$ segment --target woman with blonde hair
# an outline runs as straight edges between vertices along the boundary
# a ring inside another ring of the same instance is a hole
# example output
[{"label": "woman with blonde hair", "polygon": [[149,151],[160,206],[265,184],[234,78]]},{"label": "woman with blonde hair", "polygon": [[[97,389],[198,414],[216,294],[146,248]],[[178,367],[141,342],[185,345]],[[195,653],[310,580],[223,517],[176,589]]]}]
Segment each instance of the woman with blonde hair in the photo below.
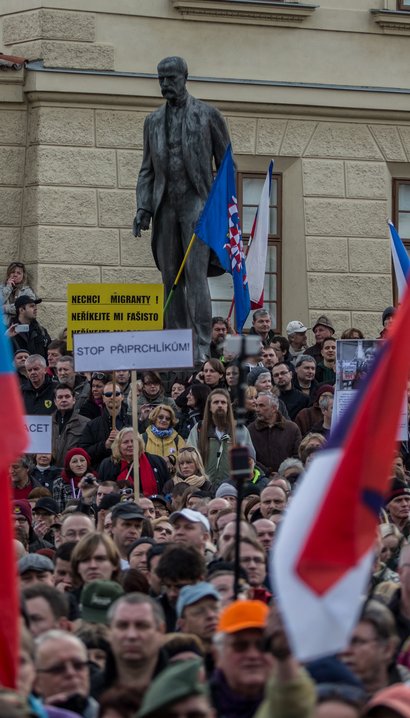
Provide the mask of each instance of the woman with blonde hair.
[{"label": "woman with blonde hair", "polygon": [[[100,482],[109,480],[114,481],[128,480],[131,484],[134,480],[133,467],[133,454],[134,436],[132,427],[125,427],[119,431],[112,445],[112,456],[104,459],[100,465],[98,476]],[[138,437],[139,469],[140,495],[149,496],[162,493],[162,487],[170,478],[164,458],[145,452],[144,443],[140,435]]]},{"label": "woman with blonde hair", "polygon": [[8,265],[6,272],[5,282],[0,285],[0,294],[6,319],[9,320],[16,315],[15,300],[21,296],[26,296],[33,300],[36,300],[36,295],[28,284],[26,267],[22,262],[14,261]]},{"label": "woman with blonde hair", "polygon": [[149,425],[146,431],[142,435],[146,451],[155,455],[165,457],[178,451],[185,443],[184,439],[177,432],[174,427],[178,423],[173,408],[165,404],[159,404],[149,413]]},{"label": "woman with blonde hair", "polygon": [[200,453],[195,447],[184,447],[178,452],[176,464],[176,474],[163,488],[165,494],[170,493],[175,485],[179,483],[184,482],[195,490],[210,491],[212,490],[211,482],[208,480]]}]

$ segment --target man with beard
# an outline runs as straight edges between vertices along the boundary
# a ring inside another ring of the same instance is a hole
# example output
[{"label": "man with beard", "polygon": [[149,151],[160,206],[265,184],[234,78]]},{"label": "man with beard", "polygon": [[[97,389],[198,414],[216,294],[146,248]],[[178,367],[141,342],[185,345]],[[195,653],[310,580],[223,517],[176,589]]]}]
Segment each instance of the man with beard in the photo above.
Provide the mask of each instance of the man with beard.
[{"label": "man with beard", "polygon": [[[230,397],[227,391],[223,389],[215,389],[209,395],[205,406],[203,422],[199,422],[191,429],[187,441],[187,446],[193,446],[199,450],[206,469],[206,473],[215,490],[222,483],[230,478],[229,449],[231,444],[235,442],[235,425]],[[253,448],[252,442],[247,428],[243,427],[243,444]]]}]

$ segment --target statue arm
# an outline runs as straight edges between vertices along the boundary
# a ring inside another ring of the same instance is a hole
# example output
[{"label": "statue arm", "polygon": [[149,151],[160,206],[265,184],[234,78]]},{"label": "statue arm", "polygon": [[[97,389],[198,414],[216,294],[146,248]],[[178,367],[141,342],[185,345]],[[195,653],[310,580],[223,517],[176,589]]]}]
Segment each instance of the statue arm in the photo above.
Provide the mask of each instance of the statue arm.
[{"label": "statue arm", "polygon": [[227,147],[230,142],[229,132],[224,118],[220,112],[215,108],[213,108],[213,115],[211,118],[211,127],[213,151],[215,161],[216,169],[219,169],[220,164],[221,164]]},{"label": "statue arm", "polygon": [[144,121],[143,144],[143,158],[137,182],[136,191],[137,211],[133,223],[133,233],[135,237],[141,237],[141,230],[148,230],[153,213],[152,203],[155,174],[152,162],[149,140],[149,116]]}]

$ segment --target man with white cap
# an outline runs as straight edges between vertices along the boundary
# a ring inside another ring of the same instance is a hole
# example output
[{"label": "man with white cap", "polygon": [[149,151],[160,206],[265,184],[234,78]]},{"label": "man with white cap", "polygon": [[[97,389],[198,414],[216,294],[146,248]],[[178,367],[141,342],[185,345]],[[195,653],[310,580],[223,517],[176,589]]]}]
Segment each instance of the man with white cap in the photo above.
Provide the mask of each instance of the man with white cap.
[{"label": "man with white cap", "polygon": [[289,356],[293,364],[297,356],[304,353],[306,349],[307,341],[306,333],[308,329],[300,320],[294,320],[287,323],[286,331],[289,342]]},{"label": "man with white cap", "polygon": [[170,522],[174,527],[174,531],[173,542],[196,547],[201,553],[205,553],[206,543],[210,537],[210,525],[208,519],[202,513],[184,507],[181,511],[174,512],[170,517]]}]

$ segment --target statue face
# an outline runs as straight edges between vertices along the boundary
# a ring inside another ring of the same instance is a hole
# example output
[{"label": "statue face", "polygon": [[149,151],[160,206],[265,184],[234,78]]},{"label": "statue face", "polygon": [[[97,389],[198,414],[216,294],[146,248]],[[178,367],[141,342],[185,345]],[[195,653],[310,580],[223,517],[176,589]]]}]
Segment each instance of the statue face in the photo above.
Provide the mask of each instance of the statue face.
[{"label": "statue face", "polygon": [[179,69],[175,63],[164,63],[158,67],[158,77],[162,95],[165,99],[171,103],[181,99],[185,94],[186,77],[184,72]]}]

